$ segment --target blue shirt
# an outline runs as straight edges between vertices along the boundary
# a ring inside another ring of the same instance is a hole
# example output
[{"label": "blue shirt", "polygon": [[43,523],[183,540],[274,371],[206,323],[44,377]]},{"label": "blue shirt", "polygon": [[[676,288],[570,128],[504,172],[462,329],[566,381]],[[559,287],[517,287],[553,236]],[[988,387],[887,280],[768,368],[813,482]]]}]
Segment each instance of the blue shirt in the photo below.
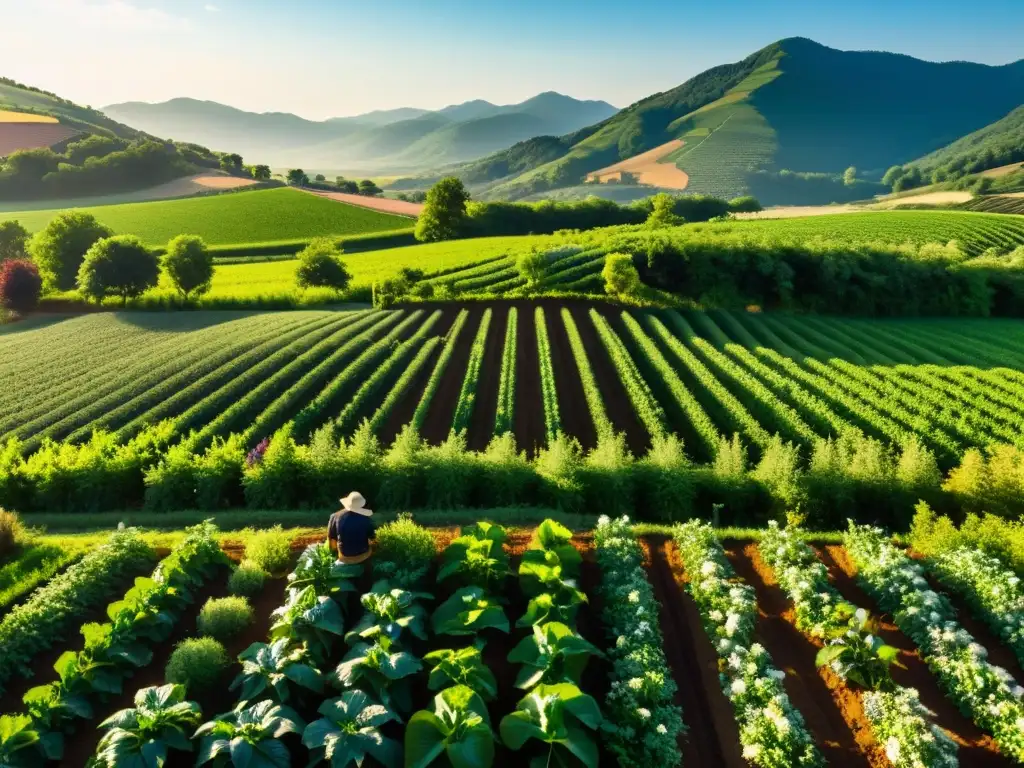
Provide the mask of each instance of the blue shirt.
[{"label": "blue shirt", "polygon": [[328,532],[328,539],[339,542],[339,551],[343,556],[352,557],[364,554],[370,549],[369,541],[375,537],[375,529],[370,517],[345,511],[333,513],[329,521]]}]

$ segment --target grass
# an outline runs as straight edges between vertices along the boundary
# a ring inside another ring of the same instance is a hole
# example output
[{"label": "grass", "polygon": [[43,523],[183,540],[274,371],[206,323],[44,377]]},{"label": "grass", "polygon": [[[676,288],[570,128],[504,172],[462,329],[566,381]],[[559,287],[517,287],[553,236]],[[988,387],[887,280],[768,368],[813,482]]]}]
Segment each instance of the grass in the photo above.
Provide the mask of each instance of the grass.
[{"label": "grass", "polygon": [[87,548],[81,544],[60,542],[44,543],[32,542],[0,568],[0,611],[4,611],[37,587],[44,583],[85,554]]},{"label": "grass", "polygon": [[[175,236],[185,233],[202,236],[210,246],[225,246],[246,243],[267,243],[324,236],[338,236],[407,229],[411,223],[408,219],[330,200],[289,188],[243,191],[227,195],[102,206],[80,209],[96,216],[98,220],[118,233],[138,235],[148,246],[161,246]],[[11,218],[19,221],[31,232],[41,230],[61,209],[39,211],[0,213],[0,220]]]}]

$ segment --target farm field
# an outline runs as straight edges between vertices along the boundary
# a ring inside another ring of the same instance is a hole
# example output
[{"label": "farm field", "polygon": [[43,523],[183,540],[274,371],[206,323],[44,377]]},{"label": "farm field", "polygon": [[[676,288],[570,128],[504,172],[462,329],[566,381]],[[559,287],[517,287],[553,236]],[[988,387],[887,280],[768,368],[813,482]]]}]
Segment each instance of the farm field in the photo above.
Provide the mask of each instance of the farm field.
[{"label": "farm field", "polygon": [[[134,234],[151,246],[163,246],[172,238],[182,233],[202,236],[211,247],[245,243],[263,243],[321,236],[339,236],[407,229],[410,224],[409,219],[346,204],[287,188],[265,190],[247,191],[208,197],[102,206],[83,209],[119,234]],[[0,220],[9,218],[18,220],[31,232],[41,229],[62,209],[54,210],[0,212]]]},{"label": "farm field", "polygon": [[[450,739],[448,749],[471,755],[473,767],[511,766],[573,753],[587,766],[682,765],[890,766],[894,753],[928,766],[1010,766],[1024,761],[1024,746],[1014,723],[1024,712],[1013,690],[1023,676],[1019,648],[1001,639],[979,578],[1013,579],[1009,561],[956,544],[909,553],[876,529],[852,526],[840,536],[817,538],[798,529],[769,527],[744,540],[704,523],[635,528],[625,519],[601,518],[593,529],[570,530],[553,520],[505,528],[483,518],[459,527],[423,528],[407,517],[381,527],[372,560],[363,565],[336,565],[319,533],[270,531],[231,541],[206,523],[155,549],[136,529],[90,536],[98,546],[20,607],[0,614],[0,635],[10,653],[0,665],[0,713],[25,716],[22,726],[45,739],[18,752],[26,765],[83,764],[105,744],[103,721],[152,686],[180,685],[166,706],[186,699],[196,714],[180,721],[183,737],[169,744],[168,766],[191,764],[202,745],[203,723],[226,718],[235,705],[272,707],[294,727],[248,736],[255,746],[278,751],[285,767],[322,759],[325,732],[369,752],[381,765],[443,765],[444,744],[433,760],[425,752],[435,711],[478,715],[483,722]],[[245,583],[232,576],[240,559],[265,574],[245,590],[249,616],[231,632],[218,632],[203,616]],[[75,685],[76,708],[58,709],[64,693],[53,662],[66,672],[106,663],[107,678],[82,677]],[[178,647],[200,641],[225,653],[206,673],[182,666]],[[129,656],[88,624],[89,611],[106,605],[120,641],[134,644]],[[860,661],[828,666],[818,658],[822,648],[864,648],[874,649]],[[371,742],[345,736],[345,723],[372,705]],[[551,717],[570,726],[568,741],[543,738]],[[82,576],[100,564],[114,574],[83,589]],[[131,580],[157,566],[174,591],[146,579]],[[934,607],[917,622],[905,609],[923,600]],[[979,698],[964,681],[984,678],[987,698]],[[10,634],[18,625],[34,637],[32,646]],[[841,641],[823,641],[822,630],[848,632]],[[899,666],[877,666],[885,648]],[[122,595],[147,607],[129,614]],[[83,646],[78,629],[94,638]]]},{"label": "farm field", "polygon": [[1005,214],[1024,214],[1024,194],[1018,193],[998,194],[978,197],[960,207],[974,211]]}]

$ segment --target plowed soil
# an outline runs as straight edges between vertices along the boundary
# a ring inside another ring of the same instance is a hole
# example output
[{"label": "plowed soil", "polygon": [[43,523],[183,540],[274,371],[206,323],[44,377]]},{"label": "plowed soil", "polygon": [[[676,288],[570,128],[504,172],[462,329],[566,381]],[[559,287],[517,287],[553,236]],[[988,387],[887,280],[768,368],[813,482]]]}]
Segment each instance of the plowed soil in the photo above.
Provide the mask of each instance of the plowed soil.
[{"label": "plowed soil", "polygon": [[683,190],[688,186],[689,176],[672,162],[661,162],[661,159],[684,146],[684,140],[675,139],[648,151],[588,174],[587,181],[605,183],[611,181],[621,182],[623,172],[634,175],[637,183],[672,189]]},{"label": "plowed soil", "polygon": [[525,450],[532,458],[545,443],[546,438],[535,322],[534,313],[524,308],[517,310],[516,384],[515,393],[514,429],[517,445],[521,450]]},{"label": "plowed soil", "polygon": [[545,306],[545,314],[551,351],[560,418],[564,432],[576,438],[584,449],[589,450],[596,446],[596,431],[586,400],[581,380],[569,343],[567,333],[558,308]]},{"label": "plowed soil", "polygon": [[302,190],[306,192],[335,201],[388,213],[416,218],[424,208],[423,204],[417,203],[412,203],[394,199],[379,197],[371,197],[354,194],[307,189]]},{"label": "plowed soil", "polygon": [[437,445],[443,442],[448,436],[452,427],[456,406],[466,373],[470,351],[477,332],[483,311],[480,307],[474,307],[470,312],[466,322],[460,334],[447,367],[431,403],[424,423],[421,436],[430,444]]},{"label": "plowed soil", "polygon": [[476,387],[472,415],[467,437],[469,450],[484,450],[491,439],[494,431],[504,343],[508,319],[508,307],[501,309],[493,309],[491,321],[487,334],[485,353]]}]

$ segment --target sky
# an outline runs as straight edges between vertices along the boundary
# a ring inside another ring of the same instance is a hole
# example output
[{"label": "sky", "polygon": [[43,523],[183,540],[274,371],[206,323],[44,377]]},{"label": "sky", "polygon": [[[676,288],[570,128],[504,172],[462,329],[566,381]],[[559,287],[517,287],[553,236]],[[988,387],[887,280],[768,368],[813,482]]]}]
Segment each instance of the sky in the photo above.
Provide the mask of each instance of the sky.
[{"label": "sky", "polygon": [[479,97],[500,104],[517,102],[549,89],[579,98],[602,99],[620,107],[679,84],[709,67],[738,60],[780,38],[802,36],[839,49],[896,51],[932,61],[967,60],[999,65],[1024,57],[1024,0],[986,0],[982,9],[959,0],[655,0],[223,0],[0,0],[5,32],[0,49],[0,74],[94,107],[127,101],[157,102],[180,96],[217,101],[250,111],[292,112],[313,120],[405,106],[433,109]]}]

